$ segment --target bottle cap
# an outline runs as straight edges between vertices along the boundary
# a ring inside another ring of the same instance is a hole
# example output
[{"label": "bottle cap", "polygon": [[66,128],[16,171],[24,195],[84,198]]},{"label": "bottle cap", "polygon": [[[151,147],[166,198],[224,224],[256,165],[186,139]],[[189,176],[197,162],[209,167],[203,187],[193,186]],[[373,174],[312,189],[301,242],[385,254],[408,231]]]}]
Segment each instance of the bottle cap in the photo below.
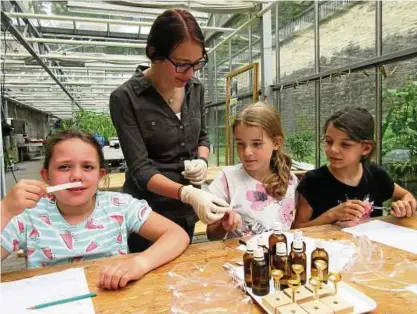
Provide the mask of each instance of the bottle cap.
[{"label": "bottle cap", "polygon": [[302,240],[298,240],[296,238],[293,242],[293,248],[298,250],[302,250],[303,248],[303,244]]},{"label": "bottle cap", "polygon": [[297,230],[296,232],[295,230],[294,239],[295,240],[302,240],[303,236],[303,232],[299,230]]},{"label": "bottle cap", "polygon": [[259,235],[257,238],[257,244],[260,246],[264,246],[268,247],[269,246],[268,239],[268,238],[262,235]]},{"label": "bottle cap", "polygon": [[323,249],[324,248],[324,244],[322,240],[316,240],[315,245],[316,245],[316,249],[317,248]]},{"label": "bottle cap", "polygon": [[262,260],[264,258],[264,254],[263,249],[258,247],[258,248],[255,249],[254,254],[254,258],[257,259]]},{"label": "bottle cap", "polygon": [[248,242],[247,240],[246,248],[248,252],[251,251],[249,252],[254,252],[254,251],[257,247],[257,243],[253,240],[249,240]]},{"label": "bottle cap", "polygon": [[287,254],[287,250],[286,245],[284,242],[280,242],[276,244],[276,254],[282,255],[285,254],[285,255]]},{"label": "bottle cap", "polygon": [[274,233],[282,233],[282,224],[280,222],[276,221],[273,225],[273,227]]}]

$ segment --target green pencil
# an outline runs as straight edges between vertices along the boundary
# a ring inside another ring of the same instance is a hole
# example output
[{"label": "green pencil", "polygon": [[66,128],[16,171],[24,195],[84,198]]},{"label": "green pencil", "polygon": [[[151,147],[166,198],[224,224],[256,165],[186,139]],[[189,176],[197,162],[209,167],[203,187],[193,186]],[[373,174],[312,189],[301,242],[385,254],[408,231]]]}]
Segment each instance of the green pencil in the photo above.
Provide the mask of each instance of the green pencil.
[{"label": "green pencil", "polygon": [[95,293],[88,293],[90,294],[86,294],[73,297],[59,300],[41,304],[36,305],[28,308],[29,309],[40,309],[56,305],[66,303],[80,300],[88,298],[97,296],[97,294]]}]

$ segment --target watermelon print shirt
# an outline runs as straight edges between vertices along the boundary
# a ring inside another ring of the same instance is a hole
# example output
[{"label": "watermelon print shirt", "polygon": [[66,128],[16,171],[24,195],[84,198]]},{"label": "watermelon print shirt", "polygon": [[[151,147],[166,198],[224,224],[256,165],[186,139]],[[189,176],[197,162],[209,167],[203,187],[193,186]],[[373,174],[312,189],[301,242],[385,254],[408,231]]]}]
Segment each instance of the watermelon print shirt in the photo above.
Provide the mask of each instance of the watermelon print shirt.
[{"label": "watermelon print shirt", "polygon": [[289,230],[294,219],[293,215],[296,204],[296,188],[298,184],[298,178],[292,173],[286,194],[280,201],[267,194],[264,185],[250,176],[245,170],[242,164],[224,167],[214,180],[209,187],[209,191],[227,202],[241,215],[243,221],[242,226],[235,231],[227,234],[228,238],[258,234],[271,229],[274,222],[277,221],[281,222],[284,231]]},{"label": "watermelon print shirt", "polygon": [[84,260],[123,255],[128,254],[127,236],[133,232],[138,232],[150,214],[151,209],[146,201],[136,199],[126,194],[111,192],[97,192],[95,209],[85,221],[77,225],[69,225],[63,217],[57,207],[55,201],[43,197],[38,203],[35,208],[27,209],[19,215],[14,217],[7,225],[1,235],[1,246],[10,253],[22,249],[26,250],[27,264],[28,268],[42,267],[47,265],[62,264]]}]

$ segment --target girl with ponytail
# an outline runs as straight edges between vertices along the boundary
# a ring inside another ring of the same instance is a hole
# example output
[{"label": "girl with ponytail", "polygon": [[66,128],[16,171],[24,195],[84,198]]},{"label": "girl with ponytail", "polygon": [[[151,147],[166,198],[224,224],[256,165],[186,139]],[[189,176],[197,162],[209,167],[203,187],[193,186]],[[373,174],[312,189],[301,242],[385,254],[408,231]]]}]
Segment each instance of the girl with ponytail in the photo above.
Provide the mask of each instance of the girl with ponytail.
[{"label": "girl with ponytail", "polygon": [[211,193],[227,201],[234,210],[225,214],[223,219],[207,226],[207,235],[210,240],[218,240],[227,237],[240,237],[260,233],[271,228],[275,222],[279,222],[284,230],[290,229],[293,219],[293,211],[295,207],[295,193],[298,182],[297,177],[290,171],[291,165],[291,159],[283,150],[284,135],[279,114],[274,108],[262,103],[258,103],[248,106],[241,111],[236,118],[233,125],[233,131],[237,146],[237,151],[241,163],[233,166],[224,167],[209,187]]}]

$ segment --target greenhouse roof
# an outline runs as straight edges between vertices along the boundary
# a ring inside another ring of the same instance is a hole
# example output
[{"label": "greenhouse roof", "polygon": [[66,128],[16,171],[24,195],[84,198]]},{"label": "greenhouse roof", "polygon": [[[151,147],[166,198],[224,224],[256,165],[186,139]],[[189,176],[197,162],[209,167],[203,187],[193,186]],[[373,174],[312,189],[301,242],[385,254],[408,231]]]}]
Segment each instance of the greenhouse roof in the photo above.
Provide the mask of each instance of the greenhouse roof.
[{"label": "greenhouse roof", "polygon": [[196,18],[207,37],[218,34],[224,39],[234,33],[235,28],[213,26],[212,18],[214,14],[229,18],[236,14],[248,13],[261,4],[271,4],[273,1],[247,1],[243,0],[217,1],[201,0],[195,1],[68,1],[1,1],[2,36],[1,63],[3,75],[4,96],[8,99],[63,118],[72,117],[72,106],[100,112],[108,112],[108,101],[111,91],[129,78],[139,64],[148,64],[149,60],[145,56],[146,39],[154,19],[166,9],[180,7],[190,10]]}]

